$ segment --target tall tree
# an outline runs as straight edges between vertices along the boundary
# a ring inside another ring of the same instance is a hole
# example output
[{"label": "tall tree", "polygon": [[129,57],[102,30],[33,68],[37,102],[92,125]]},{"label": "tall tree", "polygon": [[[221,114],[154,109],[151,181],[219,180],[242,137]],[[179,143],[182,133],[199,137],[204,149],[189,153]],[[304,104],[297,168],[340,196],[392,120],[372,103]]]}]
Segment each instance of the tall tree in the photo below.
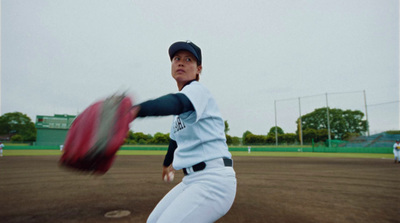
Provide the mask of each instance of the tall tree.
[{"label": "tall tree", "polygon": [[282,128],[278,126],[275,127],[274,125],[273,127],[271,127],[268,133],[268,135],[270,135],[275,136],[275,132],[279,133],[278,134],[278,135],[283,134],[284,134],[284,132]]},{"label": "tall tree", "polygon": [[226,135],[230,129],[229,126],[229,125],[227,120],[224,121],[225,128],[224,131]]},{"label": "tall tree", "polygon": [[247,135],[251,135],[252,134],[248,129],[247,131],[243,133],[242,138],[242,140],[246,140],[245,139]]},{"label": "tall tree", "polygon": [[10,113],[7,113],[1,116],[0,117],[0,134],[4,135],[9,134],[17,134],[22,136],[23,141],[35,141],[36,139],[36,129],[34,124],[31,120],[26,114],[22,114],[21,112],[14,112]]},{"label": "tall tree", "polygon": [[[357,133],[359,134],[367,132],[367,124],[366,120],[362,120],[365,114],[358,110],[351,111],[353,110],[330,109],[329,107],[329,112],[330,128],[331,132],[336,138],[341,139],[347,133]],[[316,109],[312,112],[302,116],[301,118],[302,122],[302,130],[310,129],[321,130],[323,129],[328,130],[327,111],[326,107]]]}]

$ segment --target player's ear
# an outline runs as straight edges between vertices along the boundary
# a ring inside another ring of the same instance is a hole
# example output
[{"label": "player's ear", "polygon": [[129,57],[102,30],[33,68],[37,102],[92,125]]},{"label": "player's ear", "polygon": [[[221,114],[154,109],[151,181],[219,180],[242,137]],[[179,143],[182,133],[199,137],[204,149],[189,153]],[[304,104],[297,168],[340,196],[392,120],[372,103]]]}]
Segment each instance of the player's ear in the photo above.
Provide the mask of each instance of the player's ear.
[{"label": "player's ear", "polygon": [[202,70],[202,65],[198,65],[197,68],[197,75],[200,75]]},{"label": "player's ear", "polygon": [[200,65],[197,66],[196,80],[199,81],[201,72],[202,70],[202,66]]}]

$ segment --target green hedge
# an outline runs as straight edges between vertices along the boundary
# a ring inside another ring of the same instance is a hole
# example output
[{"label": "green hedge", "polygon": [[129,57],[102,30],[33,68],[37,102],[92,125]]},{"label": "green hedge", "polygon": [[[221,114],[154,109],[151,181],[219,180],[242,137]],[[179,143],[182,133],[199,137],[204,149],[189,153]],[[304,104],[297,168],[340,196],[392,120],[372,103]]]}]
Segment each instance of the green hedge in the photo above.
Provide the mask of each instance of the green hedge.
[{"label": "green hedge", "polygon": [[[337,147],[333,148],[323,147],[314,147],[316,148],[308,147],[260,147],[256,146],[258,147],[251,147],[251,151],[254,152],[260,151],[267,152],[316,152],[337,153],[392,153],[394,149],[390,148],[369,148],[360,147],[362,148],[354,147],[355,148],[349,147]],[[228,150],[233,151],[248,151],[248,147],[232,147]]]},{"label": "green hedge", "polygon": [[7,150],[60,150],[60,147],[58,146],[39,146],[15,145],[7,145],[2,149]]},{"label": "green hedge", "polygon": [[[356,147],[336,147],[332,148],[322,147],[314,147],[316,148],[308,147],[269,147],[255,146],[251,148],[251,152],[259,152],[257,151],[264,152],[309,152],[342,153],[392,153],[394,149],[385,147],[383,148],[374,148],[366,147],[368,148],[360,147],[362,148]],[[14,145],[9,145],[5,147],[4,146],[4,150],[59,150],[59,146],[30,146],[22,145],[24,146],[19,145],[13,146]],[[164,145],[156,146],[158,145],[150,146],[141,146],[138,145],[134,146],[122,146],[120,150],[136,150],[159,151],[166,151],[168,148],[168,146],[162,146]],[[232,151],[248,151],[248,147],[243,147],[237,146],[239,147],[230,147],[229,150]]]},{"label": "green hedge", "polygon": [[155,145],[151,146],[137,145],[133,146],[129,146],[123,145],[125,146],[122,146],[120,150],[154,150],[152,151],[157,150],[155,151],[163,150],[167,151],[168,147],[169,146],[161,145],[159,146]]}]

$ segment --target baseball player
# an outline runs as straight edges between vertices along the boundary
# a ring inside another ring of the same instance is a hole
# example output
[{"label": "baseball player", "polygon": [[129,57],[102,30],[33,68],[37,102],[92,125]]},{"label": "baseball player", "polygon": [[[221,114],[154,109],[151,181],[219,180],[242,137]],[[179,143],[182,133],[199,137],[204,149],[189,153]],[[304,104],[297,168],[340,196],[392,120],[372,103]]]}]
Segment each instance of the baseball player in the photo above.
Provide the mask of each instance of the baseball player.
[{"label": "baseball player", "polygon": [[0,157],[4,156],[3,155],[3,149],[4,145],[1,141],[0,144]]},{"label": "baseball player", "polygon": [[398,138],[393,146],[394,159],[394,163],[395,163],[399,162],[400,164],[400,141]]},{"label": "baseball player", "polygon": [[135,105],[140,108],[137,117],[173,115],[168,151],[163,162],[162,178],[170,181],[175,170],[183,170],[184,176],[181,183],[175,186],[157,205],[148,218],[147,222],[214,222],[226,214],[232,206],[236,193],[236,177],[231,156],[227,146],[224,131],[224,123],[215,100],[205,86],[199,83],[199,77],[202,70],[202,60],[201,49],[190,41],[173,43],[168,50],[171,61],[171,73],[177,84],[179,92],[174,94],[170,94]]}]

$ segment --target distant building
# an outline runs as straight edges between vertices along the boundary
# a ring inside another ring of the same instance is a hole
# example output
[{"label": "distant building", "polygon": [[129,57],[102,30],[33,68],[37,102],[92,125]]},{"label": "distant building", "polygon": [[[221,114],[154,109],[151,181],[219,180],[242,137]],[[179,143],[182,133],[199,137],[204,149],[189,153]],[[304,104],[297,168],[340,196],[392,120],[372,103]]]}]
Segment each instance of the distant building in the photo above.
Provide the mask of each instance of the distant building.
[{"label": "distant building", "polygon": [[43,146],[58,146],[63,145],[68,131],[72,123],[77,116],[72,115],[56,114],[53,116],[46,116],[40,115],[36,116],[36,121],[35,125],[37,132],[36,145]]}]

